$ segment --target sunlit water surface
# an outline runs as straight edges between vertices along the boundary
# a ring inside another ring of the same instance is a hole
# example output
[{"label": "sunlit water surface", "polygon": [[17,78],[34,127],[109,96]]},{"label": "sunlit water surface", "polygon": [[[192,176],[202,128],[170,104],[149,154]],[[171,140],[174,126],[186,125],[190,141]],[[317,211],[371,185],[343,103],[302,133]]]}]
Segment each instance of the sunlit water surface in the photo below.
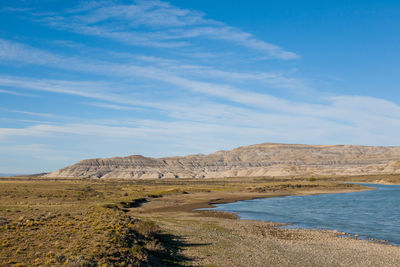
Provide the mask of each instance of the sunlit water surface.
[{"label": "sunlit water surface", "polygon": [[262,220],[274,222],[291,223],[290,227],[311,228],[321,228],[335,230],[359,236],[366,239],[372,238],[386,240],[393,244],[400,245],[400,185],[361,184],[376,188],[376,190],[350,193],[315,195],[307,196],[296,196],[278,197],[241,201],[225,204],[216,205],[215,210],[233,212],[237,214],[241,219]]}]

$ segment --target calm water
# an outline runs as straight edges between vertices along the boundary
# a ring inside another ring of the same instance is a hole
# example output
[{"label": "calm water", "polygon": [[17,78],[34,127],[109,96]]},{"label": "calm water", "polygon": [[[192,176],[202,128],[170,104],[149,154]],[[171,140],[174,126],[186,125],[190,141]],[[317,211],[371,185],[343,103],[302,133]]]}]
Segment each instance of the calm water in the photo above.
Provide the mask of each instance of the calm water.
[{"label": "calm water", "polygon": [[320,228],[343,231],[352,234],[357,234],[364,238],[373,238],[387,240],[396,245],[400,245],[400,185],[390,185],[362,184],[364,185],[376,188],[377,190],[351,193],[302,196],[292,196],[250,200],[218,205],[215,210],[227,211],[237,213],[241,219],[263,220],[277,222],[290,223],[293,227],[310,228]]}]

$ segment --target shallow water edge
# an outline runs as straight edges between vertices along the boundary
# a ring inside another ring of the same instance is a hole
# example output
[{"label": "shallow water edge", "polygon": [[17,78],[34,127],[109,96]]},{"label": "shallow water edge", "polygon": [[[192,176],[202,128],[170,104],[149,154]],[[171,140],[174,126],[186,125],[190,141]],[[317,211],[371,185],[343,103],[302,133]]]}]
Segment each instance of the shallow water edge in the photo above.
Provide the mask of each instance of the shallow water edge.
[{"label": "shallow water edge", "polygon": [[381,243],[400,245],[400,210],[396,204],[400,199],[400,186],[396,185],[391,185],[356,183],[376,190],[371,190],[358,192],[326,194],[298,196],[294,195],[282,197],[248,200],[225,204],[218,204],[210,210],[218,211],[231,212],[237,215],[241,219],[265,221],[281,223],[286,224],[285,228],[296,228],[332,230],[348,233],[348,235],[354,238],[368,240]]}]

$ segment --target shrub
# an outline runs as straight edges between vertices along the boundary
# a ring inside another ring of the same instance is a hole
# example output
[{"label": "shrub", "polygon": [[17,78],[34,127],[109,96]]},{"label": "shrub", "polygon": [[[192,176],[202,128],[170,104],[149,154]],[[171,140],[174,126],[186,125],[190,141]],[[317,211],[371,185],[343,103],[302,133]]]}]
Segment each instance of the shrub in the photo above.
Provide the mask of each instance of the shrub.
[{"label": "shrub", "polygon": [[140,222],[136,222],[134,226],[136,231],[141,235],[147,238],[156,236],[160,232],[160,228],[152,221],[138,221]]}]

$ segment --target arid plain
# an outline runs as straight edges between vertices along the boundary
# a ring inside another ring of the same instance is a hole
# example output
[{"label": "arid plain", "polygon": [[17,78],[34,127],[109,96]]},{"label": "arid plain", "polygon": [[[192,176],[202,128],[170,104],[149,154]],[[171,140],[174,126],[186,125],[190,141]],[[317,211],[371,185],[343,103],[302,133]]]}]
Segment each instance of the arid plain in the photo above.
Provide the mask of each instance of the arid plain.
[{"label": "arid plain", "polygon": [[207,211],[192,211],[198,208],[207,207],[214,203],[232,202],[237,200],[276,196],[346,192],[367,189],[357,185],[342,183],[352,181],[391,183],[400,183],[400,175],[387,175],[383,176],[321,177],[311,179],[307,177],[253,178],[189,179],[150,179],[146,180],[45,178],[31,177],[1,178],[0,183],[0,206],[1,240],[0,266],[7,266],[171,266],[251,266],[279,266],[396,266],[400,260],[400,248],[377,241],[357,240],[338,232],[309,230],[282,229],[273,223],[239,220],[233,214]]}]

